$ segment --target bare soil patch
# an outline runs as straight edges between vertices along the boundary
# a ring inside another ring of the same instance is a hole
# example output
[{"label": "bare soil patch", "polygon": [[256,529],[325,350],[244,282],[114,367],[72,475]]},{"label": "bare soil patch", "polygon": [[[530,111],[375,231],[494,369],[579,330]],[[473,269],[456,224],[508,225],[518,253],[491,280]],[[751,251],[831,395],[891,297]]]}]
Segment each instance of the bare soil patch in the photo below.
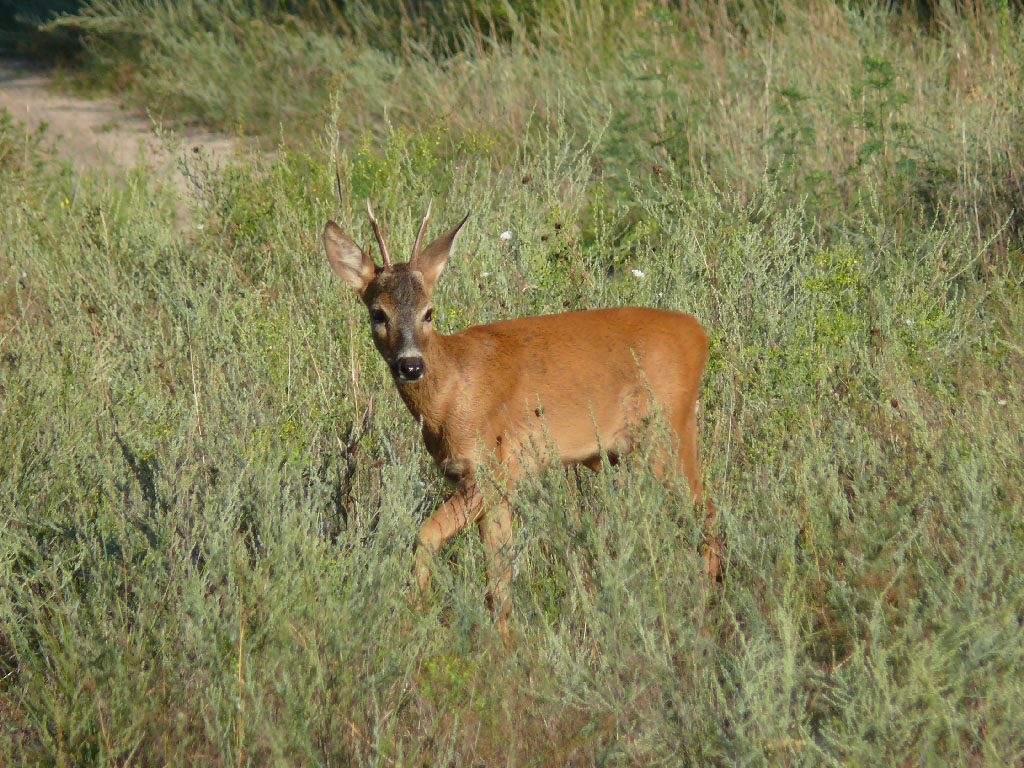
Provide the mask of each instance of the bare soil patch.
[{"label": "bare soil patch", "polygon": [[58,159],[68,162],[78,173],[90,167],[111,170],[134,168],[141,160],[159,172],[166,172],[183,195],[187,189],[187,181],[178,161],[180,155],[203,155],[215,165],[223,165],[246,149],[239,140],[210,132],[174,129],[175,142],[166,142],[158,135],[153,121],[144,115],[128,112],[113,98],[84,98],[55,91],[50,75],[24,62],[0,61],[0,109],[6,109],[31,132],[45,123],[44,144],[53,148]]}]

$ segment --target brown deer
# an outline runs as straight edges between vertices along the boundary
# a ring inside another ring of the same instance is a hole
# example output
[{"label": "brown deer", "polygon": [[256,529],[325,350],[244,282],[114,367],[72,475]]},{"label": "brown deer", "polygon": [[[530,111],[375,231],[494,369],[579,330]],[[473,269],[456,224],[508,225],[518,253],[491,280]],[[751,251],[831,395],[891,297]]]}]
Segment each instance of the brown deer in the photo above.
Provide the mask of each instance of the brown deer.
[{"label": "brown deer", "polygon": [[[696,318],[679,312],[633,307],[583,311],[508,320],[474,327],[446,336],[433,329],[431,295],[449,257],[454,239],[468,218],[423,248],[431,207],[427,208],[408,263],[393,263],[379,224],[367,200],[367,211],[384,263],[380,266],[331,220],[322,237],[330,265],[357,293],[368,309],[374,343],[389,368],[402,400],[421,427],[425,446],[456,492],[420,527],[415,577],[421,590],[428,586],[430,558],[455,534],[475,522],[487,551],[490,598],[501,632],[508,632],[511,528],[510,492],[520,474],[553,460],[600,469],[602,451],[613,461],[637,443],[657,408],[672,431],[673,455],[654,453],[656,471],[663,476],[685,475],[693,501],[704,504],[705,572],[711,581],[720,578],[721,564],[714,509],[704,493],[697,440],[696,405],[708,347],[706,333]],[[495,484],[476,483],[477,470],[485,465],[494,470]]]}]

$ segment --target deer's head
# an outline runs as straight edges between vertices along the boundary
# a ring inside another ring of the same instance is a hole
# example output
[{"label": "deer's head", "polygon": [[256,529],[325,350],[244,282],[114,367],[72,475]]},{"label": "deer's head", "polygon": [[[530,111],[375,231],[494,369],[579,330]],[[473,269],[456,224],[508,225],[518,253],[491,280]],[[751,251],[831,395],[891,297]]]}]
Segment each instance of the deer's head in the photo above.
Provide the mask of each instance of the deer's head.
[{"label": "deer's head", "polygon": [[379,223],[368,200],[367,212],[381,252],[383,266],[378,266],[368,254],[332,220],[327,223],[323,236],[327,257],[335,273],[344,279],[360,297],[368,309],[373,341],[398,383],[411,383],[420,380],[428,371],[423,352],[433,331],[433,309],[431,299],[434,287],[448,260],[455,237],[467,219],[468,215],[450,231],[423,248],[423,241],[431,213],[431,204],[427,208],[408,263],[394,264]]}]

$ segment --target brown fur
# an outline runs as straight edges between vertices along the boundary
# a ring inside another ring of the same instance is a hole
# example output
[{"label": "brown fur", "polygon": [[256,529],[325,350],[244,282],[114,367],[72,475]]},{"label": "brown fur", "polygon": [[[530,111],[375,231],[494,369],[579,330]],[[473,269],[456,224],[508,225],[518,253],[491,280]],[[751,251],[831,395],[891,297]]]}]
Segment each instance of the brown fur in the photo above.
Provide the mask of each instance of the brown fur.
[{"label": "brown fur", "polygon": [[[515,319],[470,328],[448,336],[437,333],[425,318],[436,279],[440,276],[461,223],[406,263],[381,269],[331,221],[323,236],[331,267],[357,291],[373,314],[386,314],[388,323],[373,323],[374,341],[392,372],[398,391],[412,415],[421,423],[425,446],[456,490],[453,496],[436,510],[420,529],[416,574],[421,589],[429,583],[429,559],[447,540],[471,523],[476,523],[489,555],[488,573],[492,600],[503,632],[507,629],[511,517],[509,492],[522,472],[554,460],[599,469],[602,449],[613,458],[629,451],[643,434],[656,406],[663,414],[674,436],[675,455],[657,461],[660,475],[685,476],[694,501],[705,503],[705,569],[710,580],[721,576],[720,549],[715,533],[715,513],[704,492],[697,440],[696,405],[708,347],[705,331],[695,317],[677,312],[643,308],[615,308]],[[409,382],[398,373],[399,354],[413,348],[424,362],[422,378]],[[491,461],[502,488],[485,493],[475,481],[478,468]]]}]

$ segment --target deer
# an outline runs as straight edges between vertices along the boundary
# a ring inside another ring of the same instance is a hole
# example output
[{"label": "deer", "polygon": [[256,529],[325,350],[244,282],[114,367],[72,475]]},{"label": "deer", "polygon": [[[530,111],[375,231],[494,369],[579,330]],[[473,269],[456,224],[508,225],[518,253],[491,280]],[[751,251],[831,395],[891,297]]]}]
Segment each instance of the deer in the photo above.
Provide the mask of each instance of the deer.
[{"label": "deer", "polygon": [[[383,262],[381,266],[333,221],[327,221],[322,238],[329,265],[356,293],[367,308],[373,342],[388,368],[399,395],[420,427],[425,448],[455,491],[418,529],[414,578],[421,597],[429,587],[431,560],[453,536],[475,523],[485,550],[488,600],[501,633],[507,637],[511,606],[509,591],[512,568],[512,492],[522,475],[556,461],[600,471],[603,456],[612,464],[638,444],[658,413],[670,429],[671,449],[653,453],[654,471],[665,480],[683,476],[696,509],[703,505],[703,571],[710,583],[722,580],[722,557],[715,509],[704,491],[697,435],[697,408],[699,388],[708,352],[708,336],[696,317],[676,311],[637,307],[606,308],[503,320],[444,335],[434,328],[432,295],[449,259],[455,239],[470,215],[424,247],[433,202],[428,205],[407,263],[395,263],[369,199],[365,207]],[[478,483],[478,476],[487,468],[496,482]]]}]

